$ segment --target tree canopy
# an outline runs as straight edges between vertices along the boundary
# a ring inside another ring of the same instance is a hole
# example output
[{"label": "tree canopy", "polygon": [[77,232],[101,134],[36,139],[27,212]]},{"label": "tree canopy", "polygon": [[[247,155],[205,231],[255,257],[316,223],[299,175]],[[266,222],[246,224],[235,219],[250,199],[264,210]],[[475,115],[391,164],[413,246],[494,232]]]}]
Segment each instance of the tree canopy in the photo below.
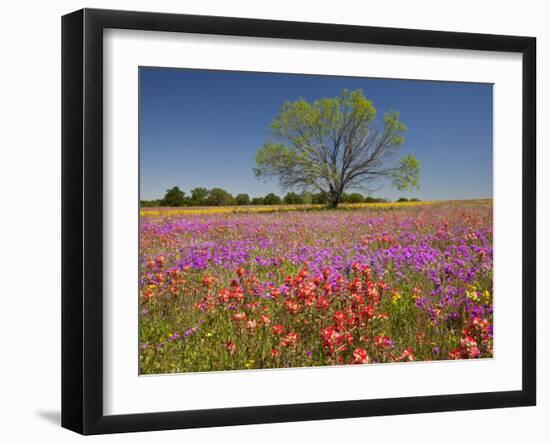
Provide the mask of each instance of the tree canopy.
[{"label": "tree canopy", "polygon": [[206,204],[206,200],[208,196],[209,192],[207,188],[201,187],[196,187],[190,191],[191,193],[191,204],[194,206],[201,206]]},{"label": "tree canopy", "polygon": [[205,202],[206,206],[228,206],[236,204],[234,197],[230,193],[225,190],[221,188],[212,188],[209,192]]},{"label": "tree canopy", "polygon": [[273,193],[270,193],[266,195],[263,200],[265,205],[277,205],[282,203],[280,202],[282,202],[280,197]]},{"label": "tree canopy", "polygon": [[185,196],[185,192],[181,191],[178,186],[174,186],[174,187],[166,191],[164,198],[160,200],[160,206],[169,206],[173,207],[184,206],[186,201]]},{"label": "tree canopy", "polygon": [[396,161],[395,157],[404,140],[404,134],[408,128],[399,120],[399,113],[394,111],[386,112],[379,124],[376,118],[377,112],[372,102],[364,96],[363,91],[358,89],[353,91],[344,90],[339,97],[319,99],[310,103],[302,98],[293,102],[288,101],[283,104],[278,115],[271,123],[271,138],[256,152],[256,166],[254,170],[256,177],[264,179],[277,178],[282,189],[298,189],[304,191],[315,191],[327,195],[330,206],[336,207],[346,189],[363,189],[371,191],[371,186],[383,179],[389,179],[396,189],[401,190],[418,187],[419,162],[413,155],[407,155]]},{"label": "tree canopy", "polygon": [[249,205],[250,203],[250,198],[248,194],[244,193],[240,193],[235,197],[237,206],[238,205]]}]

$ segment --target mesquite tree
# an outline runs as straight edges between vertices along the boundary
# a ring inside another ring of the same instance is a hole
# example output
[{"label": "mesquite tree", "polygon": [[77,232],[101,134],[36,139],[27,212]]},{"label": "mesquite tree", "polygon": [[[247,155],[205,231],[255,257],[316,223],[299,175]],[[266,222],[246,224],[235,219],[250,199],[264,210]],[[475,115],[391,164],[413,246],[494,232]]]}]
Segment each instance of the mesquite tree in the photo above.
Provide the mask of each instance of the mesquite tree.
[{"label": "mesquite tree", "polygon": [[255,177],[267,179],[277,177],[283,189],[300,189],[304,191],[318,191],[327,193],[330,207],[337,207],[343,192],[347,189],[364,189],[371,191],[370,186],[382,179],[389,179],[397,190],[404,190],[414,187],[418,188],[419,162],[413,155],[407,155],[396,161],[396,155],[404,140],[405,125],[400,121],[398,112],[385,113],[381,122],[377,122],[376,116],[377,112],[372,102],[365,97],[362,90],[344,90],[339,97],[319,99],[310,103],[303,99],[283,104],[278,115],[271,123],[271,137],[256,153]]}]

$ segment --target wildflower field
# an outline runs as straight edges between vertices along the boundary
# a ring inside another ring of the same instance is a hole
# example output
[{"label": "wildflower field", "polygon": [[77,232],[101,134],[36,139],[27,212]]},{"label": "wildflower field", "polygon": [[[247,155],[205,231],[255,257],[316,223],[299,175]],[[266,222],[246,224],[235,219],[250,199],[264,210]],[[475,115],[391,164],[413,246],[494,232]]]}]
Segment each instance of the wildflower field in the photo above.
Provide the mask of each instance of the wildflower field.
[{"label": "wildflower field", "polygon": [[168,210],[141,211],[140,222],[140,373],[144,374],[378,363],[478,358],[491,358],[493,345],[493,236],[491,199],[423,204],[383,204],[350,206],[335,210],[308,208],[275,211],[202,209],[172,211]]}]

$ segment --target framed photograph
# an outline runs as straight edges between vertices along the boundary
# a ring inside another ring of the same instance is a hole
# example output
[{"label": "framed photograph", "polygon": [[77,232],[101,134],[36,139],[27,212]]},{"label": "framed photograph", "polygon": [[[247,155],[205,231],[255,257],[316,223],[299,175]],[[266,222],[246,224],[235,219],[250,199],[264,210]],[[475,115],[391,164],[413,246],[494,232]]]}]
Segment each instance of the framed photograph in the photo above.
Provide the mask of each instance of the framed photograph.
[{"label": "framed photograph", "polygon": [[83,434],[94,434],[536,405],[535,268],[536,251],[535,38],[236,18],[84,9],[62,17],[62,426]]}]

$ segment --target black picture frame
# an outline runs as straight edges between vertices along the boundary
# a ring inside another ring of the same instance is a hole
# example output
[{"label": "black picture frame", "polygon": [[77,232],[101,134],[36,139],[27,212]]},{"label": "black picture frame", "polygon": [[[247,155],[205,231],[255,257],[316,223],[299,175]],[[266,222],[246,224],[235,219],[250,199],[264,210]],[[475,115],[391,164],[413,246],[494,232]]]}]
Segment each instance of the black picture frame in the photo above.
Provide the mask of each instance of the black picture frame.
[{"label": "black picture frame", "polygon": [[[157,13],[83,9],[64,16],[62,20],[62,426],[82,434],[94,434],[297,421],[524,406],[536,405],[536,117],[536,38],[357,26]],[[512,391],[312,403],[116,415],[103,415],[103,301],[102,297],[103,241],[103,87],[103,30],[109,28],[325,41],[522,53],[523,76],[522,119],[523,187],[522,242],[522,390]]]}]

